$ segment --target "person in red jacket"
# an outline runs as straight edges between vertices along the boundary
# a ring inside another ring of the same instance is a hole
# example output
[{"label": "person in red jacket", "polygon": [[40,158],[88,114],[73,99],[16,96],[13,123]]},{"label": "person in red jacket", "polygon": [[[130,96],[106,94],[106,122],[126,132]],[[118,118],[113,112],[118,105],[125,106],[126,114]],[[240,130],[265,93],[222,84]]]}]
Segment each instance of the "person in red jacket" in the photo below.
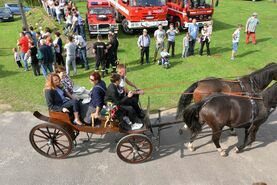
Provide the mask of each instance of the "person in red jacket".
[{"label": "person in red jacket", "polygon": [[20,34],[20,38],[17,43],[17,44],[20,48],[21,55],[21,59],[23,60],[25,71],[28,71],[28,64],[26,59],[25,61],[25,56],[27,53],[29,49],[29,42],[28,37],[24,34],[26,33],[22,32]]}]

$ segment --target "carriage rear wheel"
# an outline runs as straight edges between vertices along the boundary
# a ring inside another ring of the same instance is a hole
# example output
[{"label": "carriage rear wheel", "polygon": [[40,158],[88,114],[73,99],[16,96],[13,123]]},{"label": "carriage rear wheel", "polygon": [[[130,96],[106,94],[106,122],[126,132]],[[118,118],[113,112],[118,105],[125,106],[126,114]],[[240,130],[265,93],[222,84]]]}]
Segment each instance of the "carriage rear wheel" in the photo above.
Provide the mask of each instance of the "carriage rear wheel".
[{"label": "carriage rear wheel", "polygon": [[128,163],[140,163],[145,161],[151,156],[153,149],[153,148],[152,144],[150,140],[147,136],[140,134],[131,134],[122,138],[118,143],[116,148],[117,150],[117,154],[120,159]]},{"label": "carriage rear wheel", "polygon": [[36,126],[32,129],[29,135],[29,139],[33,147],[37,152],[46,157],[57,159],[64,158],[69,155],[73,147],[73,140],[74,132],[68,127],[56,124],[47,123],[43,123]]}]

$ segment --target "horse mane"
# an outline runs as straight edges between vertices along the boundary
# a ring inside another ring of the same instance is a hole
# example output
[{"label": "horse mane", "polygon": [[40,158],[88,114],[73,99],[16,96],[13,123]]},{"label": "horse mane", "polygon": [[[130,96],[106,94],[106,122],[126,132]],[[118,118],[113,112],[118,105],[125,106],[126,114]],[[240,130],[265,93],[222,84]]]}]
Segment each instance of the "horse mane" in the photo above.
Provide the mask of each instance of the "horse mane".
[{"label": "horse mane", "polygon": [[242,76],[242,78],[245,77],[253,76],[256,75],[261,72],[265,70],[266,69],[272,68],[273,66],[277,66],[277,64],[273,62],[266,65],[266,66],[251,73],[247,75]]}]

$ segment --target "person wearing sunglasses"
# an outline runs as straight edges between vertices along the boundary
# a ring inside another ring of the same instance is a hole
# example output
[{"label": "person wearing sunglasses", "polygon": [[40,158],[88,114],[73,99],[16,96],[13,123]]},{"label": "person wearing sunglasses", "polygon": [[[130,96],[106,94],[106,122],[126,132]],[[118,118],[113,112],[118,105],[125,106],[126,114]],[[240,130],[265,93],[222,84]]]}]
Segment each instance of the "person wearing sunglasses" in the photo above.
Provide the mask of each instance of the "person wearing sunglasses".
[{"label": "person wearing sunglasses", "polygon": [[93,123],[92,122],[91,114],[94,113],[94,118],[96,119],[100,117],[100,112],[104,104],[104,99],[106,91],[106,86],[105,82],[101,80],[101,76],[100,76],[99,72],[93,72],[89,77],[90,81],[93,85],[94,86],[91,91],[90,93],[91,101],[89,102],[89,106],[85,117],[84,119],[85,123],[89,124]]}]

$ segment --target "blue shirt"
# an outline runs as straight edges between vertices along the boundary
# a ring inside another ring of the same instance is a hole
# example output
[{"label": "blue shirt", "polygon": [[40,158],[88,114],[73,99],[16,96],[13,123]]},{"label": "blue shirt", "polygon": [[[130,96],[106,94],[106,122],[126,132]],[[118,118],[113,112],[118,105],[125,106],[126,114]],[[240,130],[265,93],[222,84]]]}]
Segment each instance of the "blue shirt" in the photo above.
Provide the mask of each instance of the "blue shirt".
[{"label": "blue shirt", "polygon": [[55,89],[57,91],[61,98],[63,102],[64,103],[68,101],[64,95],[64,91],[58,87]]},{"label": "blue shirt", "polygon": [[142,35],[140,35],[140,36],[137,43],[139,47],[149,47],[150,43],[150,36],[147,34],[146,36]]},{"label": "blue shirt", "polygon": [[195,24],[190,24],[188,28],[189,35],[190,35],[192,39],[196,40],[199,30],[199,28],[198,24],[194,25]]}]

